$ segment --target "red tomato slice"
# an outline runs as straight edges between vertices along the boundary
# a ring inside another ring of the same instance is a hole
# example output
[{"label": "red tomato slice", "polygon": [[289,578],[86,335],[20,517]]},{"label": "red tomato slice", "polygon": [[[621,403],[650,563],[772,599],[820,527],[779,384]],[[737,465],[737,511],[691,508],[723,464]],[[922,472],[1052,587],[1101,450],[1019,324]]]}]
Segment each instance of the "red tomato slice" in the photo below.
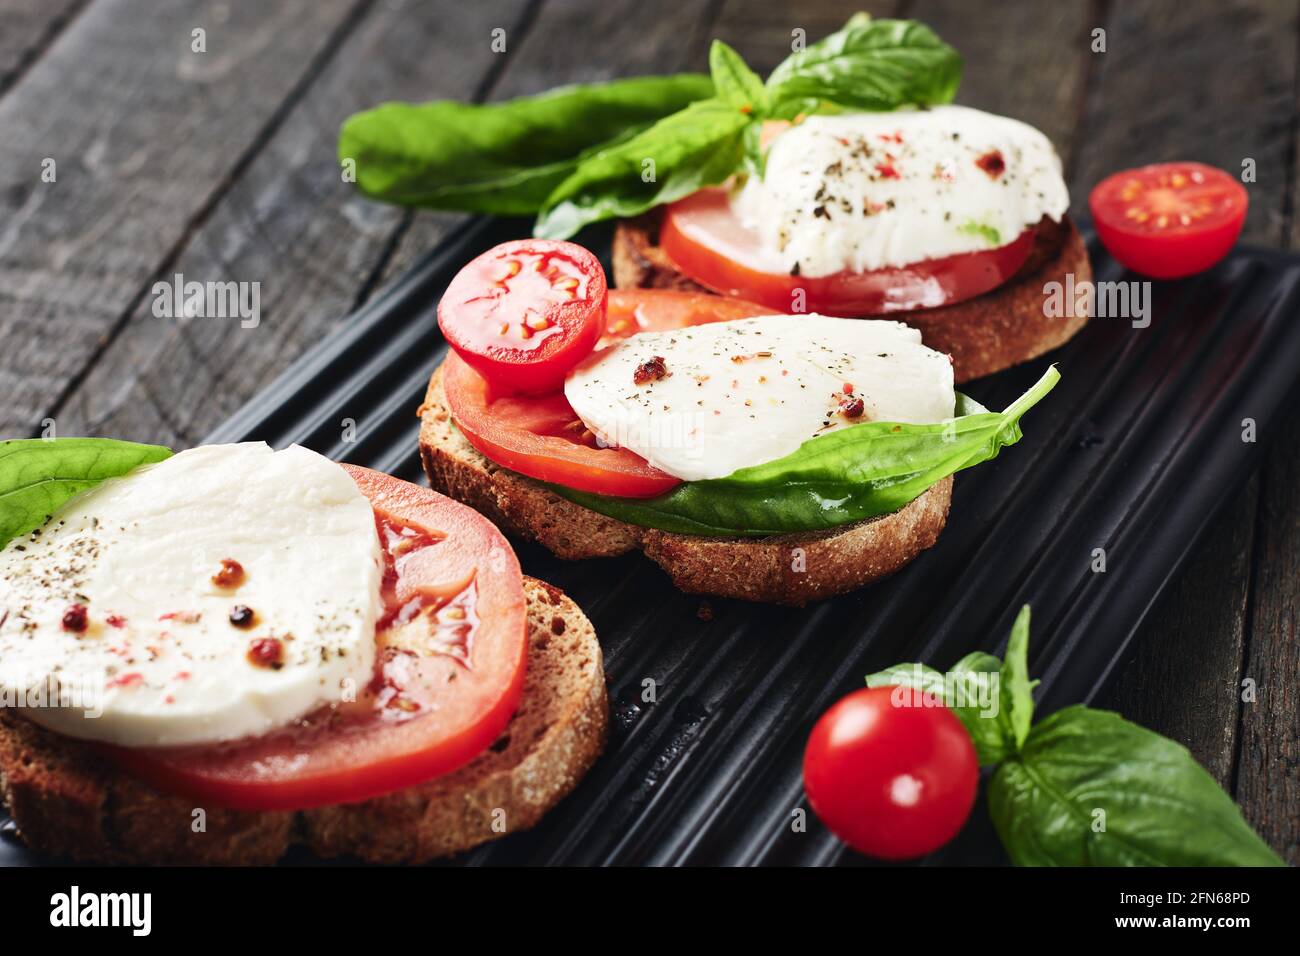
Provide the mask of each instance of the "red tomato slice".
[{"label": "red tomato slice", "polygon": [[[444,388],[452,417],[469,442],[486,457],[520,474],[580,490],[621,497],[652,497],[673,489],[681,480],[657,469],[630,450],[601,446],[577,416],[560,390],[539,396],[518,397],[499,390],[452,352],[442,366]],[[752,303],[708,295],[654,290],[615,290],[609,292],[607,331],[599,344],[603,346],[637,332],[666,330],[763,314],[771,311]]]},{"label": "red tomato slice", "polygon": [[1245,221],[1249,194],[1239,180],[1216,168],[1191,161],[1150,165],[1114,174],[1100,182],[1090,194],[1089,203],[1099,239],[1118,261],[1135,272],[1155,278],[1177,278],[1203,271],[1222,259],[1236,242]]},{"label": "red tomato slice", "polygon": [[728,321],[775,313],[779,310],[741,299],[667,290],[631,289],[615,289],[609,295],[606,333],[599,342],[600,347],[639,332],[665,331],[718,322]]},{"label": "red tomato slice", "polygon": [[565,373],[590,352],[604,331],[607,286],[603,270],[596,257],[583,247],[567,242],[530,239],[502,243],[471,261],[452,280],[438,305],[438,319],[443,335],[461,357],[495,385],[519,392],[540,392],[562,385]]},{"label": "red tomato slice", "polygon": [[453,771],[478,756],[501,735],[517,707],[524,683],[527,644],[526,610],[519,564],[509,544],[493,525],[470,508],[427,489],[364,468],[344,465],[374,508],[385,559],[385,613],[378,626],[375,678],[352,701],[326,707],[296,724],[264,736],[214,746],[173,748],[107,748],[112,758],[149,783],[211,804],[242,810],[290,810],[363,800],[408,787]]},{"label": "red tomato slice", "polygon": [[859,317],[947,305],[977,296],[994,288],[1011,278],[1025,262],[1033,246],[1033,229],[1027,230],[1009,244],[993,249],[933,259],[905,266],[859,273],[843,272],[816,278],[792,275],[782,270],[751,229],[747,229],[733,212],[724,189],[704,189],[667,207],[660,227],[660,246],[678,270],[700,284],[723,295],[739,296],[784,312],[791,312],[797,290],[804,291],[803,311],[846,317]]},{"label": "red tomato slice", "polygon": [[917,693],[903,691],[902,703],[895,703],[896,686],[856,690],[833,705],[815,725],[806,748],[803,767],[805,789],[813,811],[836,835],[858,851],[880,859],[906,859],[924,855],[947,843],[961,829],[971,810],[978,785],[978,761],[969,732],[944,704]]}]

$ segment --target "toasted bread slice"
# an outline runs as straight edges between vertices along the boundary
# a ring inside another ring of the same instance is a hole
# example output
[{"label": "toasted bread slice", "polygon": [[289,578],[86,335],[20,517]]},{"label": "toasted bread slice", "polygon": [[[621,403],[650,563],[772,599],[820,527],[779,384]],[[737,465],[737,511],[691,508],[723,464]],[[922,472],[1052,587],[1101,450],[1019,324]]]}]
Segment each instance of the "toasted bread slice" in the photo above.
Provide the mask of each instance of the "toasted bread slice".
[{"label": "toasted bread slice", "polygon": [[526,681],[521,704],[500,740],[461,770],[417,786],[367,801],[294,812],[257,813],[197,807],[192,799],[161,793],[110,765],[92,745],[46,731],[14,711],[0,710],[0,792],[23,837],[34,850],[87,862],[166,864],[272,864],[296,844],[324,857],[347,856],[378,863],[413,863],[457,853],[507,833],[528,829],[574,787],[602,750],[607,731],[608,705],[600,647],[588,618],[565,594],[541,581],[524,578],[530,634]]},{"label": "toasted bread slice", "polygon": [[[890,314],[880,318],[897,319],[919,330],[926,346],[952,356],[956,383],[979,378],[1031,359],[1065,343],[1088,321],[1086,313],[1052,319],[1044,315],[1045,285],[1054,281],[1064,283],[1067,274],[1073,274],[1076,286],[1093,278],[1085,244],[1068,216],[1058,223],[1044,217],[1036,228],[1034,248],[1023,266],[1011,280],[986,294],[946,307]],[[653,212],[639,218],[620,222],[615,231],[612,256],[615,285],[620,288],[656,288],[701,292],[709,292],[678,271],[658,245],[659,213]]]},{"label": "toasted bread slice", "polygon": [[945,523],[951,497],[952,477],[947,478],[895,513],[828,530],[758,538],[692,536],[637,527],[597,513],[561,497],[538,482],[497,465],[478,452],[454,425],[446,404],[440,368],[433,375],[421,412],[420,448],[423,464],[434,488],[479,510],[504,529],[540,543],[564,559],[611,557],[639,548],[668,573],[675,586],[686,592],[795,605],[849,591],[894,572],[934,544]]}]

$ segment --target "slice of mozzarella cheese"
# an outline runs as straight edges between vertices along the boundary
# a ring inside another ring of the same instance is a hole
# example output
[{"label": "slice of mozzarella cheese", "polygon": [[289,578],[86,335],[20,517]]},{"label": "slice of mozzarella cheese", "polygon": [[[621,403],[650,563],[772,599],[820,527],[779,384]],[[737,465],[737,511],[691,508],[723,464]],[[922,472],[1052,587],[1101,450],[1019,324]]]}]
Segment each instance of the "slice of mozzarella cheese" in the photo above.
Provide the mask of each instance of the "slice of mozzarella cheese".
[{"label": "slice of mozzarella cheese", "polygon": [[1046,216],[1058,221],[1070,205],[1060,161],[1046,135],[1019,121],[960,106],[944,106],[927,109],[811,117],[778,136],[771,148],[764,177],[751,176],[733,202],[741,221],[757,232],[770,259],[768,271],[820,278],[843,270],[862,272],[1003,246]]},{"label": "slice of mozzarella cheese", "polygon": [[[723,477],[737,470],[782,458],[816,435],[871,420],[910,423],[942,422],[954,414],[953,368],[947,356],[923,346],[919,332],[899,322],[834,318],[810,314],[797,316],[766,316],[660,332],[639,333],[593,354],[568,375],[564,393],[579,417],[603,442],[632,450],[659,469],[686,481]],[[862,399],[862,414],[854,416],[850,398]],[[656,358],[663,359],[662,378],[657,375]]]},{"label": "slice of mozzarella cheese", "polygon": [[[199,447],[101,484],[66,504],[39,532],[12,541],[0,553],[0,694],[34,721],[67,735],[133,746],[196,744],[265,733],[364,686],[372,674],[375,623],[380,610],[380,551],[372,508],[346,473],[329,460],[298,445],[276,453],[263,443]],[[249,658],[252,643],[264,639],[279,640],[283,663],[277,668]],[[212,581],[224,558],[239,562],[245,577],[237,587],[221,587]],[[73,605],[85,606],[86,629],[68,628],[63,617]],[[237,604],[253,610],[252,627],[234,627],[230,613]]]}]

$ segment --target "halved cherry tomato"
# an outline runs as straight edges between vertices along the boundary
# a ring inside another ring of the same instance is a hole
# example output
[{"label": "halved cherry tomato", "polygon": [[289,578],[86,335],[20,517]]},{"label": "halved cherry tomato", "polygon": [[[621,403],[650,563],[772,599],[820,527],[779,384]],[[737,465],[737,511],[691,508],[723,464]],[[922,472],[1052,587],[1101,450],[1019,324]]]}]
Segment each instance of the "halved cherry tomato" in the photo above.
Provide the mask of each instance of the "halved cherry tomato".
[{"label": "halved cherry tomato", "polygon": [[1090,194],[1089,204],[1099,239],[1119,262],[1135,272],[1155,278],[1177,278],[1206,270],[1225,256],[1241,233],[1248,207],[1248,193],[1240,181],[1219,169],[1192,161],[1156,164],[1119,172],[1101,181]]},{"label": "halved cherry tomato", "polygon": [[841,839],[863,854],[883,859],[907,859],[933,852],[957,834],[970,814],[978,783],[978,761],[969,733],[950,710],[934,699],[905,691],[896,701],[896,686],[855,690],[832,706],[815,724],[805,751],[803,770],[805,790],[814,813]]},{"label": "halved cherry tomato", "polygon": [[[470,443],[489,459],[520,474],[584,491],[623,497],[652,497],[672,489],[681,481],[654,467],[630,450],[601,446],[577,416],[560,389],[544,395],[518,397],[495,387],[452,352],[442,366],[443,384],[452,418]],[[763,314],[771,311],[752,303],[708,295],[656,290],[610,290],[606,335],[600,340],[602,346],[640,331],[660,331]]]},{"label": "halved cherry tomato", "polygon": [[471,261],[451,281],[438,306],[439,325],[445,338],[461,357],[495,385],[519,392],[538,392],[560,386],[566,372],[590,352],[604,331],[607,285],[601,264],[589,250],[569,242],[531,239],[502,243]]},{"label": "halved cherry tomato", "polygon": [[386,609],[375,636],[378,645],[374,678],[370,685],[286,728],[259,737],[213,746],[174,748],[107,748],[111,757],[156,787],[217,805],[242,810],[289,810],[362,800],[399,790],[453,771],[483,753],[502,733],[517,707],[523,688],[527,650],[526,609],[519,564],[508,542],[492,524],[472,509],[427,489],[367,469],[344,465],[373,506],[385,558],[384,594]]},{"label": "halved cherry tomato", "polygon": [[858,273],[846,271],[818,278],[788,274],[733,212],[724,188],[702,190],[667,207],[660,228],[659,245],[679,271],[700,284],[723,295],[739,296],[784,312],[791,311],[797,289],[803,291],[803,311],[846,317],[859,317],[942,306],[978,296],[1010,279],[1022,267],[1033,247],[1033,230],[1027,230],[1012,242],[997,248],[927,260],[905,266]]}]

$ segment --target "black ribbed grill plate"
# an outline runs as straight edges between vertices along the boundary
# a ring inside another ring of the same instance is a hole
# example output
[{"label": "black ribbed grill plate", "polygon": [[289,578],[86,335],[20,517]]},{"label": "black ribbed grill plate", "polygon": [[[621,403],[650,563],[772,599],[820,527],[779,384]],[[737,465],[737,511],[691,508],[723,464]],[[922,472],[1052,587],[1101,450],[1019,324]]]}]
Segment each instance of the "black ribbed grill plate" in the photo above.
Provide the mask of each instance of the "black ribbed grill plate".
[{"label": "black ribbed grill plate", "polygon": [[[713,620],[700,619],[700,600],[677,592],[658,568],[639,556],[566,564],[535,545],[517,544],[525,572],[558,584],[584,608],[602,638],[615,728],[606,754],[574,793],[531,832],[515,835],[460,858],[467,864],[822,864],[859,862],[810,816],[806,833],[791,828],[792,812],[802,805],[799,758],[815,717],[869,672],[899,661],[922,660],[943,667],[975,648],[999,651],[1018,607],[1028,601],[1035,609],[1030,671],[1041,678],[1039,712],[1097,699],[1124,656],[1131,639],[1219,506],[1243,486],[1263,446],[1242,441],[1242,419],[1253,418],[1262,437],[1275,431],[1300,372],[1300,258],[1243,248],[1208,274],[1154,286],[1151,327],[1135,330],[1126,319],[1097,319],[1054,355],[966,387],[982,403],[1000,409],[1036,379],[1049,360],[1058,362],[1064,378],[1049,398],[1025,416],[1023,442],[957,479],[950,521],[937,546],[896,576],[847,596],[799,610],[712,600]],[[212,441],[263,439],[279,447],[296,441],[330,455],[421,482],[415,409],[442,351],[433,311],[440,291],[465,261],[496,242],[526,234],[526,223],[477,220],[469,223],[211,436]],[[1004,859],[980,808],[961,838],[929,862],[988,863]],[[0,863],[38,862],[13,841],[0,841]],[[1122,270],[1092,245],[1098,280],[1118,280]],[[1106,549],[1107,573],[1091,572],[1092,551]],[[341,442],[342,421],[357,422],[356,443]],[[656,681],[657,703],[640,702],[646,679]],[[608,250],[608,231],[588,237],[593,248]]]}]

